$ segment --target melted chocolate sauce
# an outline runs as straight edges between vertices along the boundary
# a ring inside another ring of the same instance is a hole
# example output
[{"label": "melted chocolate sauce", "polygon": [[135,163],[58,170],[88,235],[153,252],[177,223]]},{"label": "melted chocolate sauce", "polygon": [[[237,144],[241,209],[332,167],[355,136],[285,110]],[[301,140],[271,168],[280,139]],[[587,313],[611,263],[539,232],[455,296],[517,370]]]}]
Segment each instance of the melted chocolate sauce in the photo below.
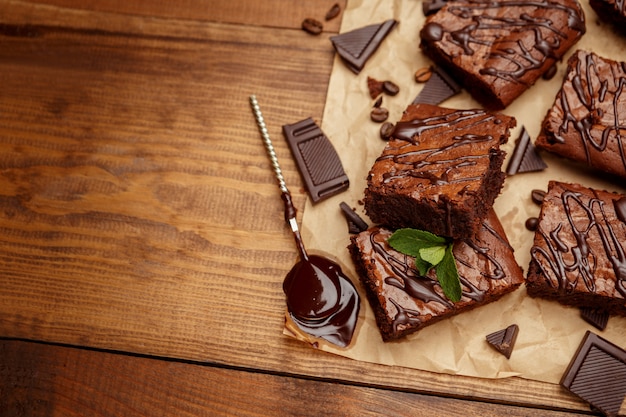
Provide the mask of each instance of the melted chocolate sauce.
[{"label": "melted chocolate sauce", "polygon": [[344,274],[339,265],[323,257],[310,255],[307,260],[300,260],[287,275],[283,284],[283,289],[287,297],[287,307],[292,320],[306,333],[326,340],[341,347],[345,347],[350,344],[358,318],[359,308],[359,296],[353,284]]},{"label": "melted chocolate sauce", "polygon": [[[544,65],[547,58],[558,59],[557,52],[561,46],[561,42],[567,39],[567,35],[554,28],[553,19],[558,19],[558,15],[565,14],[569,27],[583,34],[585,30],[584,15],[580,9],[552,1],[535,1],[531,0],[511,1],[469,0],[449,4],[447,11],[463,19],[469,19],[467,25],[456,30],[449,30],[434,22],[428,23],[421,32],[421,36],[431,41],[439,41],[447,35],[447,39],[459,46],[464,55],[470,56],[475,54],[474,45],[487,46],[490,51],[489,58],[501,63],[506,61],[507,65],[487,66],[480,70],[481,74],[494,76],[511,82],[527,84],[522,79],[529,71],[540,70]],[[529,46],[525,41],[507,40],[503,33],[519,33],[530,32],[534,38],[534,44]],[[518,15],[513,15],[510,11],[516,8],[521,9]],[[533,11],[543,9],[543,13]]]},{"label": "melted chocolate sauce", "polygon": [[[596,292],[596,285],[594,277],[598,260],[606,257],[612,265],[616,279],[616,289],[626,298],[626,253],[607,216],[605,204],[600,198],[589,198],[586,202],[581,194],[566,189],[561,196],[561,201],[564,207],[569,229],[575,240],[575,244],[569,245],[562,240],[560,236],[565,226],[561,222],[552,230],[548,232],[540,228],[537,230],[545,241],[547,249],[536,245],[531,248],[531,257],[540,267],[547,281],[552,287],[564,292],[572,292],[576,287],[581,277],[588,292]],[[613,203],[618,218],[623,222],[626,206],[626,198],[621,198]],[[594,249],[599,249],[597,245],[589,245],[588,242],[593,234],[598,235],[605,253],[594,253]],[[564,254],[568,254],[572,258],[570,262],[564,260]],[[580,220],[586,215],[587,220]]]}]

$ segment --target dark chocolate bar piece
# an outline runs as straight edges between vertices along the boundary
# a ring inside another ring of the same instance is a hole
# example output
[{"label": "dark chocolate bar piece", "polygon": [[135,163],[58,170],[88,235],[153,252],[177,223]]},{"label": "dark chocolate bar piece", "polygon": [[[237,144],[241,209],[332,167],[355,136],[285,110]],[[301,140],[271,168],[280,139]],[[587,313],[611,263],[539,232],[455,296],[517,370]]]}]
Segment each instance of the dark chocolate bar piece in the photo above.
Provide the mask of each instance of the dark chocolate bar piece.
[{"label": "dark chocolate bar piece", "polygon": [[344,191],[349,187],[349,181],[338,155],[328,138],[321,129],[310,117],[297,123],[284,125],[282,129],[296,163],[313,203],[315,203]]},{"label": "dark chocolate bar piece", "polygon": [[486,339],[490,346],[491,346],[506,357],[508,360],[510,357],[516,341],[519,330],[519,325],[513,324],[504,329],[500,330],[492,333],[486,336]]},{"label": "dark chocolate bar piece", "polygon": [[358,74],[363,68],[365,64],[378,48],[382,42],[398,22],[393,18],[382,23],[367,26],[344,33],[330,37],[331,42],[339,55],[351,70]]},{"label": "dark chocolate bar piece", "polygon": [[462,89],[460,85],[449,75],[442,69],[436,66],[432,68],[432,73],[430,77],[423,87],[418,96],[414,99],[413,104],[426,104],[437,105],[449,98],[459,93]]},{"label": "dark chocolate bar piece", "polygon": [[598,308],[585,307],[580,309],[581,317],[586,321],[592,325],[600,330],[604,330],[608,322],[610,315],[606,310]]},{"label": "dark chocolate bar piece", "polygon": [[349,231],[350,234],[357,234],[368,229],[368,226],[366,222],[351,208],[345,202],[341,202],[340,205],[341,210],[348,223]]},{"label": "dark chocolate bar piece", "polygon": [[507,166],[506,173],[509,175],[526,172],[540,171],[548,167],[547,166],[537,151],[537,150],[532,142],[528,133],[523,125],[518,139],[517,139],[515,148]]},{"label": "dark chocolate bar piece", "polygon": [[594,333],[587,331],[577,351],[569,365],[560,382],[562,386],[608,416],[614,416],[618,414],[626,396],[626,351]]}]

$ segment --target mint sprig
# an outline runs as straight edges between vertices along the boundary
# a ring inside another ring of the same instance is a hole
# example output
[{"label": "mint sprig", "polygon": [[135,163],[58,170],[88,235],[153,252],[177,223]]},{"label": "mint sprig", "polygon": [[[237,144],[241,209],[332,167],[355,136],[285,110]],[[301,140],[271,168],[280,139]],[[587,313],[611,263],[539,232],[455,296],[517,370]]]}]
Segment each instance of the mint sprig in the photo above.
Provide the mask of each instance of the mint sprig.
[{"label": "mint sprig", "polygon": [[389,245],[397,251],[415,258],[415,263],[420,275],[424,276],[434,267],[437,279],[446,297],[455,303],[460,300],[462,295],[462,291],[458,272],[452,250],[453,243],[448,239],[436,235],[426,231],[408,228],[403,228],[396,231],[389,237],[388,241]]}]

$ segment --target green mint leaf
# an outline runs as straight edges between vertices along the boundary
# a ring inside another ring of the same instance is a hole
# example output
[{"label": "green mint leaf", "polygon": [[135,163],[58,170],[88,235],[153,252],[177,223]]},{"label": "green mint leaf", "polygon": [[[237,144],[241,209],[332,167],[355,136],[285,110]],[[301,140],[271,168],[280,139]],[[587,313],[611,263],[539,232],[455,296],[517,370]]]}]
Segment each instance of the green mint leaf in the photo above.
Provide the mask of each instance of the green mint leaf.
[{"label": "green mint leaf", "polygon": [[414,258],[415,260],[415,265],[421,276],[425,276],[428,272],[433,266],[433,265],[425,261],[420,257],[419,256]]},{"label": "green mint leaf", "polygon": [[438,264],[443,260],[446,250],[446,245],[438,245],[436,246],[426,247],[419,249],[419,256],[425,261],[429,263],[434,266]]},{"label": "green mint leaf", "polygon": [[436,265],[435,270],[438,280],[446,297],[455,303],[460,300],[462,295],[462,291],[459,276],[454,257],[452,253],[452,244],[449,244],[445,250],[445,254],[441,262]]},{"label": "green mint leaf", "polygon": [[401,253],[418,258],[420,249],[439,245],[446,244],[445,238],[440,237],[429,232],[407,228],[403,228],[396,231],[389,237],[388,242],[391,247]]}]

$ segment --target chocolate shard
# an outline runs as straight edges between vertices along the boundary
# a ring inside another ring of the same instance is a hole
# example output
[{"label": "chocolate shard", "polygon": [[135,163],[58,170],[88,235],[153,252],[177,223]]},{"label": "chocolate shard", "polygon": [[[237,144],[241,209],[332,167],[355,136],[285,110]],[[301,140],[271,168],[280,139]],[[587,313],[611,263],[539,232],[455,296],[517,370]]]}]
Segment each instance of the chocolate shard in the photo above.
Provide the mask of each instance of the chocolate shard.
[{"label": "chocolate shard", "polygon": [[486,339],[490,346],[491,346],[506,357],[508,360],[510,357],[516,341],[519,330],[518,324],[513,324],[504,329],[500,330],[487,335]]},{"label": "chocolate shard", "polygon": [[340,208],[345,218],[348,223],[349,233],[352,234],[357,234],[368,229],[367,223],[345,202],[340,202]]},{"label": "chocolate shard", "polygon": [[460,85],[449,75],[444,70],[436,66],[432,68],[432,73],[430,77],[423,87],[418,96],[414,99],[413,104],[426,104],[437,105],[449,98],[459,93],[462,89]]},{"label": "chocolate shard", "polygon": [[447,4],[447,0],[424,0],[422,6],[423,12],[425,16],[431,15],[439,10],[444,6]]},{"label": "chocolate shard", "polygon": [[560,385],[579,397],[607,416],[617,416],[626,397],[626,351],[594,333],[587,331],[578,349],[562,377]]},{"label": "chocolate shard", "polygon": [[349,187],[349,180],[344,171],[342,164],[336,151],[328,138],[317,124],[310,117],[297,123],[284,125],[282,129],[296,163],[313,203],[315,203],[344,191]]},{"label": "chocolate shard", "polygon": [[532,142],[528,133],[523,125],[519,137],[516,141],[516,146],[507,166],[506,173],[509,175],[514,175],[518,173],[538,171],[544,170],[547,166],[537,151],[537,150]]},{"label": "chocolate shard", "polygon": [[350,69],[354,72],[358,74],[383,41],[398,22],[394,18],[381,23],[367,26],[344,33],[330,37],[333,46],[339,55]]},{"label": "chocolate shard", "polygon": [[586,321],[595,327],[600,330],[604,330],[607,326],[610,315],[606,310],[599,308],[584,307],[580,309],[581,317]]}]

